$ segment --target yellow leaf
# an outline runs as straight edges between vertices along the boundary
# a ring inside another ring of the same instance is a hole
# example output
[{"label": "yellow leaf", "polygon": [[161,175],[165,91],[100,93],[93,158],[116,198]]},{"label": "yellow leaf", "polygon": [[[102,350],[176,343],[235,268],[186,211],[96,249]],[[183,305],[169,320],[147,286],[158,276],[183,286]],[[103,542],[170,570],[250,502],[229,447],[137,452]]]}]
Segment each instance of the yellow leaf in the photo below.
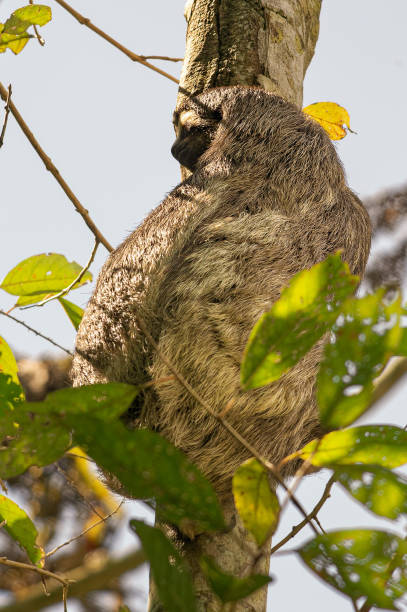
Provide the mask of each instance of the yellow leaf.
[{"label": "yellow leaf", "polygon": [[303,108],[303,112],[319,123],[325,130],[332,140],[339,140],[345,137],[347,132],[344,127],[345,125],[351,132],[350,123],[350,118],[346,109],[333,102],[318,102]]}]

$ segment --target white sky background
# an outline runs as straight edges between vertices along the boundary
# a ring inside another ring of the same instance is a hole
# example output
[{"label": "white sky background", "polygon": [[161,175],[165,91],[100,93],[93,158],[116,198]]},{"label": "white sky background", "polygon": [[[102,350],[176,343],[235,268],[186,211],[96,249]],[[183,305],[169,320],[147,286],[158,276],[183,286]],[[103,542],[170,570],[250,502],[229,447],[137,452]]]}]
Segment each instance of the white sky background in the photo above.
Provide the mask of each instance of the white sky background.
[{"label": "white sky background", "polygon": [[[48,44],[43,48],[32,40],[18,57],[8,51],[0,57],[0,81],[6,86],[12,82],[14,102],[41,144],[109,241],[116,247],[179,181],[179,166],[169,153],[174,136],[171,119],[176,97],[176,84],[133,62],[77,22],[51,0],[54,20],[41,30]],[[305,80],[304,106],[317,101],[334,100],[348,109],[355,132],[337,144],[351,186],[361,197],[406,182],[407,8],[407,0],[323,0],[320,38]],[[84,265],[93,246],[92,235],[10,116],[4,147],[0,151],[0,180],[1,240],[0,279],[22,259],[45,251],[59,253]],[[139,1],[71,0],[76,8],[134,52],[182,57],[184,52],[185,23],[183,16],[183,0]],[[317,581],[292,556],[273,559],[270,571],[278,578],[270,589],[270,608],[279,612],[352,610],[349,602]],[[55,303],[15,314],[68,348],[74,345],[74,329],[59,305]],[[386,524],[361,511],[357,505],[338,491],[320,515],[325,528],[338,528],[355,525]],[[0,316],[0,333],[18,353],[34,356],[54,353],[50,345]],[[404,409],[406,394],[402,390],[386,403],[386,408],[371,415],[367,421],[390,422],[404,426],[407,420]],[[322,473],[307,479],[302,486],[302,501],[310,510],[326,480]],[[301,519],[293,510],[285,515],[276,541]],[[0,22],[25,2],[0,0]],[[69,298],[84,307],[93,287],[86,286],[70,294]],[[107,254],[101,246],[91,271],[96,275]],[[178,77],[181,65],[157,61],[159,66]],[[12,297],[1,291],[0,308],[12,307]],[[145,608],[132,606],[132,612]]]}]

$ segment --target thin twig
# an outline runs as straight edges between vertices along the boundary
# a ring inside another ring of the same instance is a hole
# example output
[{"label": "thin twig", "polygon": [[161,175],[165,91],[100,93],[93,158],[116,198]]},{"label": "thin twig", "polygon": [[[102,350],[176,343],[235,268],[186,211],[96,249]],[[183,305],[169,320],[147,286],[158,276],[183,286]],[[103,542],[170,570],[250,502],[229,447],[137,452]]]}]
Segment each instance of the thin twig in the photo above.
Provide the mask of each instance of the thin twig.
[{"label": "thin twig", "polygon": [[55,464],[57,470],[64,478],[69,485],[81,499],[89,509],[101,519],[103,519],[103,517],[94,506],[78,489],[76,484],[70,477],[64,469],[60,467],[58,463]]},{"label": "thin twig", "polygon": [[25,569],[29,570],[34,571],[46,577],[55,579],[67,588],[72,581],[68,579],[62,577],[57,574],[39,567],[26,563],[19,562],[10,560],[5,557],[0,557],[0,564],[3,565],[19,569]]},{"label": "thin twig", "polygon": [[1,314],[20,324],[21,325],[38,336],[49,342],[69,355],[73,357],[73,353],[67,349],[63,347],[50,338],[26,324],[26,323],[18,319],[6,312],[0,309],[0,314]]},{"label": "thin twig", "polygon": [[148,62],[141,56],[131,51],[95,25],[87,18],[74,9],[67,3],[63,0],[55,0],[58,4],[66,10],[82,25],[84,25],[100,36],[127,56],[133,61],[140,63],[145,66],[178,84],[180,82],[175,77]]},{"label": "thin twig", "polygon": [[95,238],[95,243],[90,257],[84,268],[82,268],[80,272],[74,280],[70,284],[70,285],[63,289],[58,293],[47,298],[40,302],[35,304],[31,304],[27,306],[19,308],[22,310],[25,310],[30,308],[43,306],[49,302],[57,299],[65,295],[77,284],[79,284],[83,277],[85,275],[93,261],[98,247],[100,243],[98,239],[99,238]]},{"label": "thin twig", "polygon": [[291,532],[271,548],[270,555],[273,554],[283,546],[307,525],[312,519],[316,517],[322,507],[330,496],[330,493],[335,480],[334,476],[332,476],[327,483],[323,493],[320,499],[313,509],[306,518],[297,525],[292,528]]},{"label": "thin twig", "polygon": [[[15,118],[21,129],[43,162],[46,168],[54,177],[73,204],[76,210],[82,217],[88,227],[94,235],[105,247],[110,253],[114,249],[99,230],[91,218],[87,209],[85,209],[61,175],[56,167],[40,145],[25,122],[18,110],[10,99],[9,104],[11,112]],[[0,95],[4,101],[7,101],[8,93],[0,81]]]},{"label": "thin twig", "polygon": [[159,60],[175,62],[180,62],[184,61],[184,58],[175,58],[166,56],[152,55],[144,56],[146,55],[140,55],[140,57],[144,60],[152,59]]},{"label": "thin twig", "polygon": [[12,92],[12,87],[10,83],[7,91],[7,95],[5,109],[5,115],[2,130],[0,136],[0,148],[3,146],[5,133],[6,131],[7,124],[10,111],[10,103]]},{"label": "thin twig", "polygon": [[[209,414],[214,418],[241,444],[262,464],[264,468],[272,474],[275,479],[283,488],[287,493],[288,489],[280,473],[272,463],[264,458],[237,430],[208,404],[195,390],[188,382],[169,361],[161,351],[153,338],[149,332],[143,320],[137,315],[136,322],[148,340],[154,348],[160,358],[166,365],[182,385]],[[292,502],[305,518],[309,518],[307,513],[295,496],[292,496]],[[311,522],[310,525],[317,535],[318,531]]]},{"label": "thin twig", "polygon": [[61,544],[45,554],[42,559],[48,558],[62,548],[81,538],[82,537],[91,530],[102,523],[106,522],[110,517],[117,513],[125,501],[123,499],[114,510],[109,514],[97,521],[93,524],[80,533],[79,535],[75,536]]},{"label": "thin twig", "polygon": [[[37,26],[34,24],[33,26],[35,34],[36,37],[40,45],[43,46],[45,45],[45,41],[39,33],[37,29]],[[29,4],[33,5],[34,4],[33,0],[29,0]]]}]

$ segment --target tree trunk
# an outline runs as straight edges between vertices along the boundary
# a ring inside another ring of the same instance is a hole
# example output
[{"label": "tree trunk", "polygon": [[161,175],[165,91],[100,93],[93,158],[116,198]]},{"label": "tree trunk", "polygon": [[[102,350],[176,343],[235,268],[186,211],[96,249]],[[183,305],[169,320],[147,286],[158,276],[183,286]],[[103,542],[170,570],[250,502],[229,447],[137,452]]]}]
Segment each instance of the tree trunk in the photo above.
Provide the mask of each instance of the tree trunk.
[{"label": "tree trunk", "polygon": [[[185,8],[187,24],[186,50],[177,105],[188,95],[194,95],[213,87],[239,84],[261,86],[302,107],[304,74],[313,56],[319,30],[319,19],[321,0],[189,0]],[[258,551],[242,526],[231,499],[224,504],[225,515],[229,524],[236,524],[229,533],[201,535],[183,547],[184,556],[192,569],[197,595],[199,612],[213,612],[224,609],[210,590],[200,570],[198,561],[202,554],[212,556],[223,570],[238,576],[245,576],[250,571],[268,574],[269,554],[264,554],[253,568],[253,558]],[[265,612],[267,592],[264,588],[233,607],[234,612]],[[151,584],[149,612],[159,612],[163,609],[156,596],[154,584]]]}]

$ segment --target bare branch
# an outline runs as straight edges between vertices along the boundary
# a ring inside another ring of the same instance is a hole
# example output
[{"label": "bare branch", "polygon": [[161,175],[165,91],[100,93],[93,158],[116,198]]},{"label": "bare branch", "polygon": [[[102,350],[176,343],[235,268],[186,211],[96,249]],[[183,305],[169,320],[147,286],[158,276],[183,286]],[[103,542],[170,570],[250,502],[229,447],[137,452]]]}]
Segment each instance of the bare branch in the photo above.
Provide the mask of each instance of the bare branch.
[{"label": "bare branch", "polygon": [[87,533],[102,523],[106,522],[110,517],[117,513],[125,501],[123,499],[118,505],[111,513],[97,521],[80,533],[79,535],[75,536],[61,544],[45,554],[43,558],[44,559],[49,557],[62,548],[81,538]]},{"label": "bare branch", "polygon": [[[76,210],[82,217],[86,224],[98,241],[102,243],[109,252],[113,251],[113,248],[103,235],[102,235],[91,218],[87,209],[85,209],[61,175],[56,167],[40,145],[32,133],[19,112],[10,99],[9,104],[11,112],[25,135],[43,162],[47,170],[50,171],[61,187],[73,204]],[[8,98],[8,93],[0,81],[0,95],[5,102]]]},{"label": "bare branch", "polygon": [[38,303],[29,305],[24,307],[19,308],[22,310],[25,310],[30,308],[43,306],[49,302],[57,299],[67,294],[75,285],[79,283],[85,274],[88,270],[93,261],[96,254],[97,249],[99,245],[99,240],[95,237],[95,243],[90,257],[88,261],[84,267],[73,281],[64,289],[55,295],[53,295]]},{"label": "bare branch", "polygon": [[21,325],[38,336],[49,342],[69,355],[73,357],[73,353],[67,349],[63,347],[50,338],[39,332],[22,321],[18,319],[6,312],[0,309],[0,314],[1,314],[20,324]]},{"label": "bare branch", "polygon": [[167,61],[176,62],[180,62],[184,61],[184,58],[175,58],[166,56],[152,55],[147,56],[143,55],[139,56],[144,60],[153,59]]},{"label": "bare branch", "polygon": [[63,0],[55,0],[58,4],[66,10],[82,25],[84,25],[100,36],[127,56],[133,61],[140,63],[145,66],[178,84],[180,82],[175,77],[148,62],[141,56],[131,51],[95,25],[87,18],[74,9],[67,3]]},{"label": "bare branch", "polygon": [[[112,560],[107,560],[103,565],[96,568],[92,567],[79,567],[66,573],[66,580],[73,580],[69,587],[69,597],[80,597],[86,594],[90,591],[98,590],[103,588],[126,572],[137,568],[146,561],[142,551],[134,551],[123,558]],[[44,594],[40,585],[35,585],[24,591],[24,599],[12,603],[1,608],[1,612],[41,612],[47,607],[60,602],[63,594],[63,589],[59,586],[51,586],[49,589],[49,597]]]},{"label": "bare branch", "polygon": [[[138,325],[159,356],[182,385],[209,414],[214,418],[241,444],[262,464],[264,468],[272,474],[275,479],[283,488],[288,493],[288,488],[283,479],[280,473],[274,465],[263,457],[235,428],[219,413],[215,412],[212,408],[196,391],[180,373],[174,367],[160,350],[157,344],[149,332],[143,320],[138,315],[136,318]],[[295,496],[291,497],[293,503],[305,518],[308,516],[305,510]],[[310,524],[317,535],[318,531],[311,522]]]},{"label": "bare branch", "polygon": [[322,507],[330,496],[332,487],[335,481],[334,475],[329,480],[320,499],[312,511],[308,514],[306,518],[297,525],[293,527],[290,533],[281,540],[276,545],[271,548],[270,555],[271,555],[281,548],[283,546],[306,526],[312,519],[316,517]]},{"label": "bare branch", "polygon": [[10,111],[10,101],[12,93],[12,88],[11,84],[9,84],[7,92],[7,96],[5,108],[5,115],[2,130],[0,136],[0,148],[3,146],[5,133],[6,131],[7,124]]},{"label": "bare branch", "polygon": [[5,557],[0,557],[0,564],[18,569],[24,569],[34,571],[46,577],[55,579],[63,585],[65,586],[69,586],[70,580],[61,576],[57,574],[36,566],[28,563],[24,563],[10,560]]}]

